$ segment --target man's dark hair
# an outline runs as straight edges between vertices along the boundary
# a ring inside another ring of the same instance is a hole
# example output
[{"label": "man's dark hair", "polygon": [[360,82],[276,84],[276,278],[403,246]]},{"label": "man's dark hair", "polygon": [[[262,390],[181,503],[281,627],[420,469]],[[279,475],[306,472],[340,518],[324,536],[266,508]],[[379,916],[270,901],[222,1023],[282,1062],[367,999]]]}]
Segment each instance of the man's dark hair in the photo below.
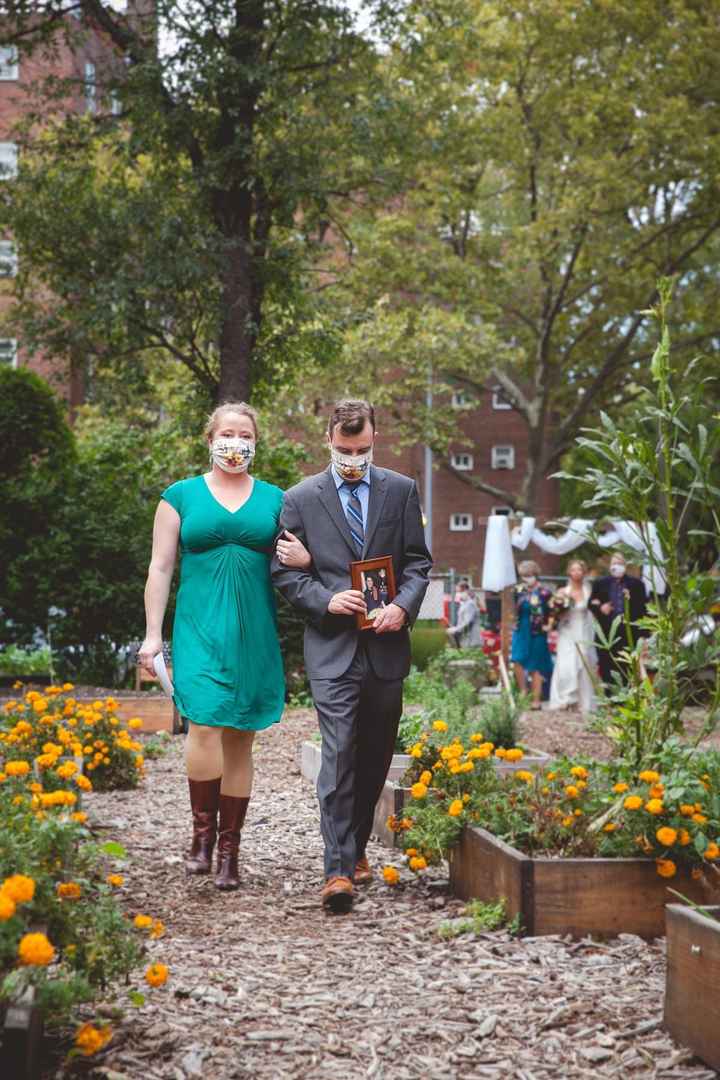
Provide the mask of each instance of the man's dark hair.
[{"label": "man's dark hair", "polygon": [[374,432],[375,428],[375,412],[373,406],[368,401],[357,399],[342,399],[335,403],[331,412],[328,423],[328,433],[331,438],[335,428],[339,423],[341,433],[347,435],[355,435],[361,432],[367,420],[369,420]]}]

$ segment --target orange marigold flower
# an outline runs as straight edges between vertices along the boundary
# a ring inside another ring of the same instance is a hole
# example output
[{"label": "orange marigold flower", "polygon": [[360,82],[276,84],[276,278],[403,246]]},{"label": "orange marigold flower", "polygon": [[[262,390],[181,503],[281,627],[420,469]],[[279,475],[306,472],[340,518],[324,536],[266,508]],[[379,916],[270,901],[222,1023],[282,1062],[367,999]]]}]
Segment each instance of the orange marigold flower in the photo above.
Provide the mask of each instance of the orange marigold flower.
[{"label": "orange marigold flower", "polygon": [[427,786],[431,784],[432,778],[432,773],[428,770],[424,770],[419,777],[419,781]]},{"label": "orange marigold flower", "polygon": [[399,871],[394,866],[385,866],[382,872],[385,883],[390,886],[394,886],[398,884],[400,877]]},{"label": "orange marigold flower", "polygon": [[657,873],[662,877],[667,878],[671,878],[676,874],[677,868],[673,860],[667,859],[657,859],[656,862]]},{"label": "orange marigold flower", "polygon": [[93,788],[92,782],[88,778],[82,774],[80,774],[75,777],[75,783],[81,790],[86,791],[91,791]]},{"label": "orange marigold flower", "polygon": [[0,892],[11,899],[17,904],[30,902],[33,898],[35,893],[35,882],[33,878],[20,874],[15,874],[5,879],[0,887]]},{"label": "orange marigold flower", "polygon": [[575,766],[570,769],[570,774],[577,778],[582,780],[586,780],[589,774],[587,769],[582,766]]},{"label": "orange marigold flower", "polygon": [[576,785],[567,785],[564,790],[565,794],[568,798],[577,798],[579,795],[579,791]]},{"label": "orange marigold flower", "polygon": [[660,774],[654,770],[645,770],[640,773],[638,778],[642,781],[649,784],[653,784],[658,782],[660,778]]},{"label": "orange marigold flower", "polygon": [[623,804],[625,809],[633,811],[641,808],[643,804],[643,800],[640,796],[633,795],[626,797]]},{"label": "orange marigold flower", "polygon": [[13,776],[20,777],[28,775],[30,771],[30,766],[28,762],[23,760],[18,760],[16,761],[9,761],[5,764],[4,769],[5,773],[9,776]]},{"label": "orange marigold flower", "polygon": [[448,808],[448,814],[451,816],[456,817],[460,815],[463,811],[464,807],[463,801],[460,799],[454,799],[450,804]]},{"label": "orange marigold flower", "polygon": [[426,797],[428,789],[424,783],[418,782],[413,784],[410,790],[413,798],[420,799]]},{"label": "orange marigold flower", "polygon": [[56,892],[59,898],[72,899],[79,899],[81,895],[81,886],[75,882],[61,883],[56,884]]},{"label": "orange marigold flower", "polygon": [[427,864],[426,859],[422,856],[412,856],[409,861],[409,867],[414,872],[418,872],[427,868]]},{"label": "orange marigold flower", "polygon": [[617,823],[613,822],[607,822],[603,827],[603,831],[609,833],[616,831],[618,827]]},{"label": "orange marigold flower", "polygon": [[507,750],[505,754],[506,760],[513,762],[520,761],[524,756],[524,751],[520,748],[515,747]]},{"label": "orange marigold flower", "polygon": [[448,724],[442,720],[435,720],[432,725],[433,729],[438,732],[442,733],[447,732],[448,728]]},{"label": "orange marigold flower", "polygon": [[664,805],[661,799],[650,799],[645,805],[646,811],[654,815],[658,815],[662,813],[664,809]]},{"label": "orange marigold flower", "polygon": [[124,879],[122,875],[113,873],[114,874],[109,874],[106,878],[107,883],[114,887],[119,887],[123,885]]},{"label": "orange marigold flower", "polygon": [[692,817],[695,812],[695,806],[690,804],[681,804],[679,808],[680,813],[684,816],[688,817]]},{"label": "orange marigold flower", "polygon": [[133,920],[134,926],[139,929],[149,929],[153,923],[152,917],[142,914],[137,914]]},{"label": "orange marigold flower", "polygon": [[164,984],[167,980],[169,973],[169,968],[162,963],[156,962],[149,966],[145,973],[145,979],[151,987],[158,987]]},{"label": "orange marigold flower", "polygon": [[692,815],[692,820],[699,824],[706,824],[708,820],[706,816],[698,812],[694,812]]},{"label": "orange marigold flower", "polygon": [[691,837],[689,832],[686,829],[682,828],[678,830],[678,843],[682,846],[687,846],[691,841]]},{"label": "orange marigold flower", "polygon": [[670,847],[676,842],[677,836],[677,830],[668,826],[659,828],[656,832],[656,838],[660,844],[666,847]]},{"label": "orange marigold flower", "polygon": [[18,946],[18,957],[22,965],[35,966],[47,966],[55,958],[55,949],[44,933],[28,933],[23,936]]},{"label": "orange marigold flower", "polygon": [[526,783],[531,784],[534,782],[534,775],[532,772],[525,770],[517,770],[515,773],[515,779]]},{"label": "orange marigold flower", "polygon": [[112,1036],[112,1029],[107,1025],[101,1028],[95,1027],[91,1022],[87,1022],[80,1027],[75,1036],[75,1045],[82,1055],[86,1056],[90,1056],[98,1052],[105,1046]]},{"label": "orange marigold flower", "polygon": [[662,799],[665,793],[664,785],[660,783],[651,786],[649,790],[649,794],[651,798],[655,798]]},{"label": "orange marigold flower", "polygon": [[6,921],[13,917],[16,911],[16,903],[11,897],[0,891],[0,922]]},{"label": "orange marigold flower", "polygon": [[716,842],[709,842],[704,853],[704,858],[711,861],[717,859],[720,855],[720,848]]}]

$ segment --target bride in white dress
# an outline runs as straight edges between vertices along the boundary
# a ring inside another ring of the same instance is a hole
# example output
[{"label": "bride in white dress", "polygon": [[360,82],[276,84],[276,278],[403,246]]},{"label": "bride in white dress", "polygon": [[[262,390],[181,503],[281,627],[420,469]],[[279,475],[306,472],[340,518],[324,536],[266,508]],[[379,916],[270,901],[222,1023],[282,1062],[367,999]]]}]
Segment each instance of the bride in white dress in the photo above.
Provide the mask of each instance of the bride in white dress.
[{"label": "bride in white dress", "polygon": [[[582,560],[574,560],[567,566],[568,584],[559,591],[570,598],[570,608],[560,619],[558,627],[556,655],[550,690],[550,708],[578,707],[582,713],[590,713],[596,704],[592,680],[587,669],[595,673],[597,664],[596,652],[593,644],[594,634],[594,622],[588,606],[592,587],[584,580],[588,568]],[[585,664],[579,654],[582,650]]]}]

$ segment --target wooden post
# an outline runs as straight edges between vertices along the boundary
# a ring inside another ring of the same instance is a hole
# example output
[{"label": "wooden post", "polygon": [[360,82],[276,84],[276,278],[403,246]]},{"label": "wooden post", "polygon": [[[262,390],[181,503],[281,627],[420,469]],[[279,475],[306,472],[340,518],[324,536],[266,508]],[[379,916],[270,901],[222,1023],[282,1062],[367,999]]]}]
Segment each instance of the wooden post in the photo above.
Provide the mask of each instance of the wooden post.
[{"label": "wooden post", "polygon": [[500,630],[501,642],[501,652],[506,664],[508,664],[510,651],[512,625],[514,618],[513,587],[511,586],[504,588],[501,595],[501,626]]}]

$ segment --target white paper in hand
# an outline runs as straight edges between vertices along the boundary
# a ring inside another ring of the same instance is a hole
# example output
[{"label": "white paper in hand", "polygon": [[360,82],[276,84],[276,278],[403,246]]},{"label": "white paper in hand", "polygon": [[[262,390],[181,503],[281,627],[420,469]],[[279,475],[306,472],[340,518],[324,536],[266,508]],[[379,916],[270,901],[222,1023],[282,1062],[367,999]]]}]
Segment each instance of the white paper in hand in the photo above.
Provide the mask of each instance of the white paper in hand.
[{"label": "white paper in hand", "polygon": [[155,673],[163,690],[168,697],[172,698],[174,693],[174,688],[168,672],[162,651],[153,657],[153,665]]}]

